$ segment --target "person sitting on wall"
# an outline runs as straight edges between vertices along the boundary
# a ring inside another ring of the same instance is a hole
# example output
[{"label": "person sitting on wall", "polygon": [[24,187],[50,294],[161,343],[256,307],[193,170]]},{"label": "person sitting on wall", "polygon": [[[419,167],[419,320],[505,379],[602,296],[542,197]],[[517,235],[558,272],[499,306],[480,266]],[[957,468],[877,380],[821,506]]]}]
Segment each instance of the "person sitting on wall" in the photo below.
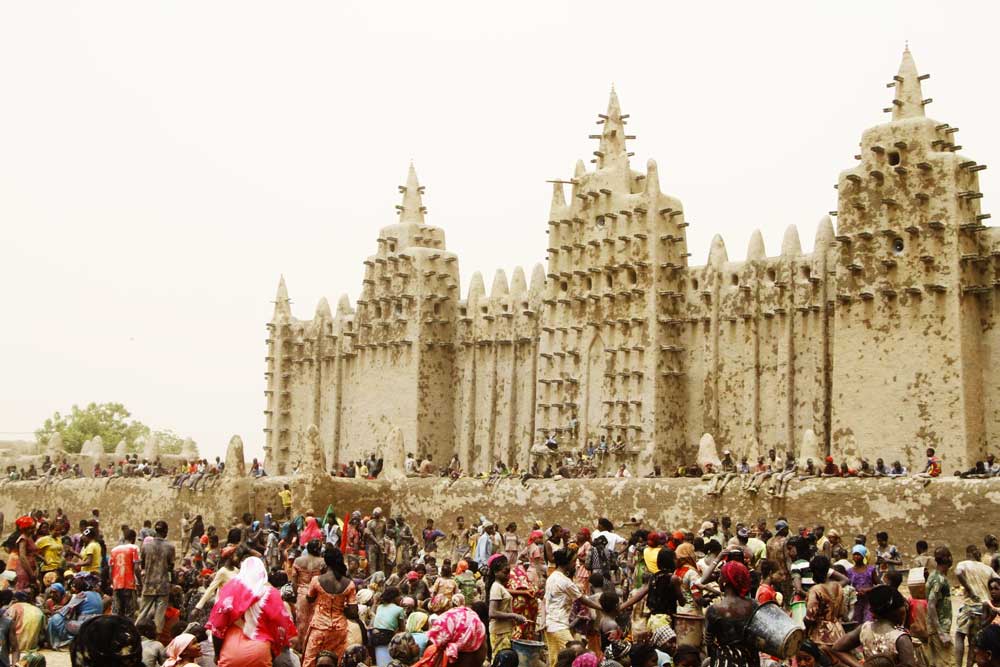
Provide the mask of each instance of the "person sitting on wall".
[{"label": "person sitting on wall", "polygon": [[977,461],[975,465],[968,470],[960,472],[958,476],[964,479],[981,479],[989,477],[985,461]]},{"label": "person sitting on wall", "polygon": [[865,458],[861,458],[860,461],[859,467],[857,471],[857,476],[863,478],[869,478],[875,476],[874,471],[869,461]]},{"label": "person sitting on wall", "polygon": [[732,455],[730,450],[724,450],[721,462],[721,469],[714,477],[707,493],[710,496],[717,496],[722,494],[729,483],[736,475],[736,470]]},{"label": "person sitting on wall", "polygon": [[925,468],[923,472],[915,474],[914,477],[919,478],[924,480],[925,486],[933,479],[941,476],[942,470],[941,459],[935,455],[935,448],[927,448],[926,452],[927,460]]},{"label": "person sitting on wall", "polygon": [[820,475],[820,477],[826,478],[831,477],[841,477],[841,471],[840,467],[836,465],[832,456],[825,457],[824,466]]},{"label": "person sitting on wall", "polygon": [[747,477],[743,490],[752,493],[756,493],[760,485],[770,473],[770,468],[764,456],[758,457],[756,465],[753,469],[752,474]]},{"label": "person sitting on wall", "polygon": [[426,458],[420,464],[418,468],[419,476],[426,477],[435,476],[436,468],[432,460],[432,455],[428,454]]},{"label": "person sitting on wall", "polygon": [[893,478],[904,477],[908,475],[906,467],[901,464],[900,461],[896,460],[892,464],[887,475],[888,477]]},{"label": "person sitting on wall", "polygon": [[989,476],[1000,476],[1000,462],[997,461],[994,454],[991,453],[987,455],[986,462],[987,471],[989,474]]},{"label": "person sitting on wall", "polygon": [[796,479],[802,481],[815,478],[819,476],[819,470],[811,458],[807,458]]}]

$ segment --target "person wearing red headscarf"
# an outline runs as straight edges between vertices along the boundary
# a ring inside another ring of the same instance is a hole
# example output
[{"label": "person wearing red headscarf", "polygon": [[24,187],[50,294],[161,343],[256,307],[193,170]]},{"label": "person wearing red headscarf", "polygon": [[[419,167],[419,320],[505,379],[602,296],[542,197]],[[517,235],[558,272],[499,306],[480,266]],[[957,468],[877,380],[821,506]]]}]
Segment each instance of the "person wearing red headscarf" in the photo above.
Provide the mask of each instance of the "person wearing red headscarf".
[{"label": "person wearing red headscarf", "polygon": [[16,570],[16,576],[15,591],[27,591],[35,584],[37,577],[37,558],[38,550],[33,539],[35,527],[35,520],[28,515],[17,518],[15,524],[19,532],[16,544],[18,555]]},{"label": "person wearing red headscarf", "polygon": [[747,636],[743,629],[757,607],[755,602],[747,598],[750,587],[750,573],[744,564],[730,560],[721,567],[719,582],[723,594],[720,600],[708,608],[706,615],[705,642],[712,667],[723,665],[730,667],[755,667],[760,664],[759,654],[753,643],[753,638]]},{"label": "person wearing red headscarf", "polygon": [[529,536],[527,551],[529,566],[533,571],[536,583],[543,582],[546,576],[545,553],[543,544],[544,542],[544,533],[540,530],[533,530]]}]

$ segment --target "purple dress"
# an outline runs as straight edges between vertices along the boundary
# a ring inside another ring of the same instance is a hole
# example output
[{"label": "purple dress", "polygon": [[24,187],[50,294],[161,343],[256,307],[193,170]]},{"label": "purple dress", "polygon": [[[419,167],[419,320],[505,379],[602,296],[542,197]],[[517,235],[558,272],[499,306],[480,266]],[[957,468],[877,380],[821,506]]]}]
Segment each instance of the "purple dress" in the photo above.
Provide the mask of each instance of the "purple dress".
[{"label": "purple dress", "polygon": [[[847,570],[847,575],[850,581],[851,586],[858,590],[862,588],[871,588],[875,585],[876,569],[874,566],[869,566],[864,570],[859,572],[853,567]],[[858,623],[873,620],[873,616],[871,612],[867,596],[861,596],[859,592],[858,600],[854,607],[852,617],[853,621]]]}]

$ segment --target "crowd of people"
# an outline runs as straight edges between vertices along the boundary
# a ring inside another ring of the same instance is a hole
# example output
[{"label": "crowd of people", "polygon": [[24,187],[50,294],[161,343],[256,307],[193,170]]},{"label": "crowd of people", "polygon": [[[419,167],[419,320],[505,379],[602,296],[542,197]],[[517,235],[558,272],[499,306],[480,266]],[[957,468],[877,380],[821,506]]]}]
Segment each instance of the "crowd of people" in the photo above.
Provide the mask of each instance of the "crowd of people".
[{"label": "crowd of people", "polygon": [[[460,516],[446,533],[429,518],[420,529],[375,507],[370,513],[296,511],[288,485],[280,492],[281,512],[234,517],[227,528],[207,524],[200,515],[185,515],[173,529],[164,521],[105,527],[96,508],[73,527],[65,511],[34,510],[20,518],[3,544],[7,557],[0,565],[0,664],[44,665],[39,648],[70,649],[74,665],[349,667],[537,667],[783,666],[852,665],[1000,666],[1000,541],[993,535],[965,548],[965,557],[955,565],[950,548],[919,541],[908,559],[884,531],[848,536],[822,526],[792,526],[783,518],[734,523],[729,517],[706,519],[697,528],[649,526],[633,519],[618,528],[606,517],[573,530],[561,525],[495,523],[483,515],[468,523]],[[764,607],[777,610],[803,634],[787,656],[766,648],[750,620]]]}]

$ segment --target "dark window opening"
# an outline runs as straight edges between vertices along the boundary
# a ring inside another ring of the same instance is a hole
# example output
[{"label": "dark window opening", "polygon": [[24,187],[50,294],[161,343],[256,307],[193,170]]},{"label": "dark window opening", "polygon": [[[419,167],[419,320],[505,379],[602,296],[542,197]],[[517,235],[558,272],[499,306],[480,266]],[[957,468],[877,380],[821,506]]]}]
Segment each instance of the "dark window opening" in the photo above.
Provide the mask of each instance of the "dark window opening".
[{"label": "dark window opening", "polygon": [[893,151],[888,153],[888,161],[891,166],[895,166],[900,164],[900,156],[899,152]]},{"label": "dark window opening", "polygon": [[892,248],[894,253],[898,255],[902,254],[905,248],[905,245],[903,239],[898,237],[893,241]]}]

